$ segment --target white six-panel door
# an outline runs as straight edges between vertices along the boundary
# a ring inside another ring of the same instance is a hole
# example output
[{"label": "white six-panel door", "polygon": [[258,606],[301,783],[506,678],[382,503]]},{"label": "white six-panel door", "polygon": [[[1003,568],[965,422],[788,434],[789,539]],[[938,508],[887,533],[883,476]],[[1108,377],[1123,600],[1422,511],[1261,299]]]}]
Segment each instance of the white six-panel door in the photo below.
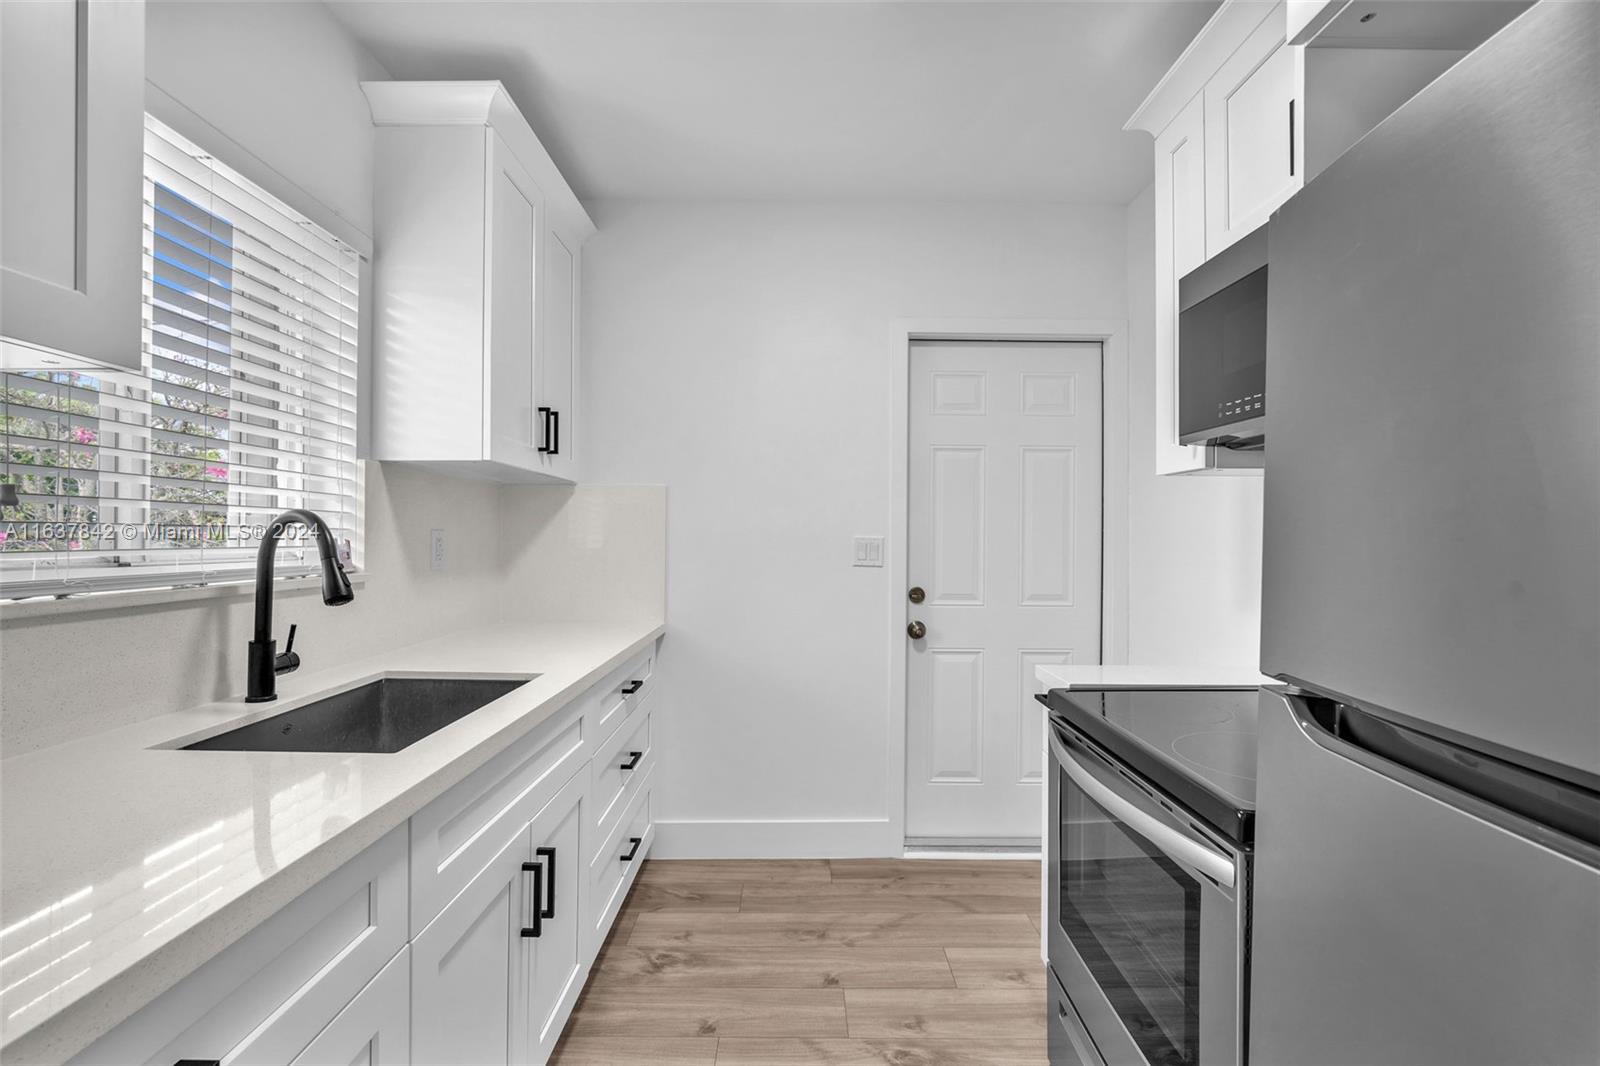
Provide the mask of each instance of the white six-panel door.
[{"label": "white six-panel door", "polygon": [[906,836],[909,840],[993,842],[1038,841],[1043,760],[1034,667],[1041,664],[1099,662],[1101,602],[1101,350],[1098,343],[927,343],[913,344],[910,361],[908,504],[908,587],[920,587],[925,599],[908,605],[908,617],[926,626],[926,636],[908,639]]}]

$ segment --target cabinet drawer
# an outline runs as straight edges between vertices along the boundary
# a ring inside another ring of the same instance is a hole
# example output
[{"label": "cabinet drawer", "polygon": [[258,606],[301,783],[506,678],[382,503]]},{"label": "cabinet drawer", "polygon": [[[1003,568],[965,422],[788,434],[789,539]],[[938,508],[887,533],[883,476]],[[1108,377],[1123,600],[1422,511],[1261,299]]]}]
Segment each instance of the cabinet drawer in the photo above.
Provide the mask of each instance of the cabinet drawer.
[{"label": "cabinet drawer", "polygon": [[586,761],[584,697],[580,697],[414,815],[410,821],[411,867],[411,931],[414,938],[493,858],[548,802]]},{"label": "cabinet drawer", "polygon": [[651,692],[655,653],[653,646],[610,674],[591,691],[588,715],[590,719],[589,735],[602,747],[646,700]]},{"label": "cabinet drawer", "polygon": [[406,946],[312,1042],[290,1066],[410,1066],[410,949]]},{"label": "cabinet drawer", "polygon": [[613,832],[590,865],[590,926],[592,937],[589,950],[591,955],[601,946],[653,841],[653,824],[651,816],[651,794],[653,774],[647,773],[632,801]]},{"label": "cabinet drawer", "polygon": [[611,835],[656,761],[652,740],[652,714],[647,708],[635,715],[598,750],[593,761],[593,776],[591,814],[596,831],[590,837],[596,847],[602,846]]},{"label": "cabinet drawer", "polygon": [[231,1063],[288,1062],[296,1058],[407,942],[405,827],[398,828],[294,901],[80,1054],[73,1062],[114,1064],[149,1063],[166,1065],[183,1060],[223,1060]]}]

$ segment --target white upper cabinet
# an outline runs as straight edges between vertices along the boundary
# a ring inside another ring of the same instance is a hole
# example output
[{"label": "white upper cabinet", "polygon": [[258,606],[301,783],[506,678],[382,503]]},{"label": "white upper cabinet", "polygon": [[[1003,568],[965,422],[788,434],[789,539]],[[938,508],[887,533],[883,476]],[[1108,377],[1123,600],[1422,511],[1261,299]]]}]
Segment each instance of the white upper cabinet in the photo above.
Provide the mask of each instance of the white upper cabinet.
[{"label": "white upper cabinet", "polygon": [[142,209],[144,22],[142,2],[92,3],[85,0],[40,0],[0,3],[0,269],[0,367],[15,369],[98,366],[138,369],[141,365]]},{"label": "white upper cabinet", "polygon": [[536,385],[541,407],[535,414],[543,420],[543,461],[547,470],[558,476],[575,480],[573,421],[576,396],[578,341],[577,337],[579,280],[577,247],[553,227],[545,232],[545,289],[542,337],[543,355],[539,362],[540,379]]},{"label": "white upper cabinet", "polygon": [[1203,91],[1207,178],[1206,229],[1206,257],[1214,256],[1268,220],[1269,215],[1302,185],[1303,165],[1298,157],[1303,148],[1303,138],[1297,131],[1301,121],[1302,49],[1286,45],[1284,18],[1276,8],[1208,81]]},{"label": "white upper cabinet", "polygon": [[499,135],[491,130],[485,139],[488,177],[485,284],[488,325],[486,366],[488,455],[493,462],[517,468],[536,468],[542,427],[535,422],[535,401],[538,355],[537,332],[540,316],[537,312],[539,252],[544,206],[542,193]]},{"label": "white upper cabinet", "polygon": [[1158,474],[1203,469],[1206,465],[1205,447],[1179,444],[1177,361],[1174,357],[1178,324],[1177,280],[1206,258],[1204,118],[1203,100],[1197,96],[1156,139],[1154,180],[1157,281],[1155,334],[1157,350],[1169,355],[1159,362],[1155,386],[1157,436],[1155,458]]},{"label": "white upper cabinet", "polygon": [[1263,453],[1179,444],[1178,420],[1179,279],[1257,227],[1302,184],[1301,87],[1303,79],[1301,49],[1286,43],[1285,3],[1226,0],[1125,126],[1149,132],[1155,137],[1155,462],[1157,474],[1212,472],[1260,473]]},{"label": "white upper cabinet", "polygon": [[1155,138],[1155,464],[1158,473],[1260,472],[1265,453],[1182,445],[1177,431],[1179,322],[1177,309],[1178,283],[1183,276],[1267,222],[1273,212],[1367,132],[1438,75],[1528,7],[1531,0],[1435,0],[1414,4],[1357,4],[1347,0],[1225,0],[1124,126],[1149,133]]},{"label": "white upper cabinet", "polygon": [[376,321],[372,382],[372,455],[373,459],[424,463],[468,475],[508,481],[575,481],[578,274],[581,245],[595,230],[592,222],[500,84],[495,82],[363,82],[376,126],[374,293]]}]

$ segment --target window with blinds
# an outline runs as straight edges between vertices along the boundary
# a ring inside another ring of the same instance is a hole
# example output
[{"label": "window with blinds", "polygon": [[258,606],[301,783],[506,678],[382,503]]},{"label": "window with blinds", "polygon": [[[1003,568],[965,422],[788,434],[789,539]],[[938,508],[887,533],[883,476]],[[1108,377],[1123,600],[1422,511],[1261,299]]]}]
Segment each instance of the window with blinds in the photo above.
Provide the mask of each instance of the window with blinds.
[{"label": "window with blinds", "polygon": [[[149,116],[145,133],[143,372],[8,372],[3,374],[3,478],[17,486],[19,504],[0,509],[0,598],[221,581],[247,574],[264,528],[285,508],[306,507],[325,518],[347,558],[359,533],[356,450],[357,329],[361,263],[357,251]],[[279,550],[279,573],[314,564],[314,542],[285,538]]]}]

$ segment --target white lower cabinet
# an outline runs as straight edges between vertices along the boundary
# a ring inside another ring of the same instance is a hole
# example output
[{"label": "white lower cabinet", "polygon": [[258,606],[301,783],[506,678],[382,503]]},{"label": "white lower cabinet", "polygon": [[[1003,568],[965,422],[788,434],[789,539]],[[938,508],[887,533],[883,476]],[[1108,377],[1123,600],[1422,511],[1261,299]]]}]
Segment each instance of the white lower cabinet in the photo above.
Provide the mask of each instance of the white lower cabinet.
[{"label": "white lower cabinet", "polygon": [[526,1015],[523,1009],[528,981],[528,960],[521,934],[531,920],[531,873],[522,867],[533,851],[528,829],[525,825],[412,943],[412,1055],[415,1063],[440,1064],[458,1062],[492,1066],[527,1061]]},{"label": "white lower cabinet", "polygon": [[415,940],[412,947],[412,1060],[420,1064],[467,1062],[486,1065],[544,1061],[553,1049],[583,982],[587,961],[581,945],[580,834],[587,779],[576,774],[531,822],[525,825]]},{"label": "white lower cabinet", "polygon": [[539,895],[542,908],[536,936],[526,943],[530,952],[529,1043],[532,1061],[544,1062],[553,1051],[584,982],[589,959],[585,949],[582,880],[583,860],[581,838],[587,800],[588,774],[575,776],[534,820],[531,827],[536,878],[543,879]]},{"label": "white lower cabinet", "polygon": [[293,1062],[291,1066],[403,1066],[412,1062],[410,1038],[411,1021],[410,970],[410,947],[404,947],[384,968]]},{"label": "white lower cabinet", "polygon": [[647,855],[653,840],[653,822],[650,805],[651,774],[634,781],[625,813],[589,865],[589,955],[597,954],[618,913],[639,867]]},{"label": "white lower cabinet", "polygon": [[146,1008],[85,1049],[72,1061],[117,1066],[144,1063],[164,1065],[186,1060],[235,1064],[293,1062],[406,943],[406,837],[401,826],[300,896],[217,957],[203,965]]},{"label": "white lower cabinet", "polygon": [[549,1059],[654,835],[649,798],[656,754],[650,746],[653,646],[621,665],[502,753],[79,1054],[74,1064],[161,1064],[185,1061],[293,1066],[416,1066],[540,1064]]},{"label": "white lower cabinet", "polygon": [[412,962],[413,1061],[419,1064],[467,1062],[488,1065],[546,1061],[583,986],[589,960],[584,937],[581,838],[589,775],[577,773],[513,838],[413,942]]}]

